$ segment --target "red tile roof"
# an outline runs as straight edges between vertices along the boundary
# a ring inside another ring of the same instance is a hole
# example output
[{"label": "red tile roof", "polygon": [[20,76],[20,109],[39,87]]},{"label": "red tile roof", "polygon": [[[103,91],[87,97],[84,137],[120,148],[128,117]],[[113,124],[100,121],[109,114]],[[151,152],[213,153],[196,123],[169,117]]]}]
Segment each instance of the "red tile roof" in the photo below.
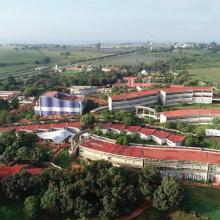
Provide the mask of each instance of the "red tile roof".
[{"label": "red tile roof", "polygon": [[54,97],[59,93],[56,91],[48,91],[42,94],[42,96],[45,96]]},{"label": "red tile roof", "polygon": [[179,109],[181,110],[168,111],[159,113],[167,117],[168,118],[177,117],[194,116],[198,116],[202,115],[207,116],[211,116],[215,117],[216,116],[220,116],[220,109]]},{"label": "red tile roof", "polygon": [[107,152],[109,153],[122,155],[132,157],[141,157],[141,148],[137,147],[132,147],[124,146],[107,142],[95,139],[91,139],[81,144],[81,146],[95,150],[103,152]]},{"label": "red tile roof", "polygon": [[126,131],[130,132],[134,132],[134,133],[138,132],[141,128],[140,126],[127,126],[123,129]]},{"label": "red tile roof", "polygon": [[63,129],[68,126],[68,122],[63,122],[65,123],[57,123],[53,124],[53,128],[62,129]]},{"label": "red tile roof", "polygon": [[191,149],[169,148],[144,148],[144,157],[146,158],[164,160],[170,160],[189,161],[194,161],[207,163],[220,164],[220,152],[211,152],[199,150],[195,149],[196,150]]},{"label": "red tile roof", "polygon": [[180,135],[172,134],[167,137],[165,138],[174,143],[178,142],[182,142],[185,138],[185,136],[184,135]]},{"label": "red tile roof", "polygon": [[18,165],[8,166],[4,164],[0,164],[0,178],[2,178],[10,176],[20,172],[26,165]]},{"label": "red tile roof", "polygon": [[114,129],[122,131],[125,127],[125,125],[118,123],[112,123],[111,128]]},{"label": "red tile roof", "polygon": [[209,92],[213,91],[213,88],[211,87],[194,86],[193,86],[191,87],[179,87],[165,88],[160,90],[163,91],[167,93],[183,92],[188,91],[211,91]]},{"label": "red tile roof", "polygon": [[23,127],[25,126],[16,126],[16,132],[21,132]]},{"label": "red tile roof", "polygon": [[36,175],[40,174],[42,172],[42,168],[27,168],[26,171],[31,174]]},{"label": "red tile roof", "polygon": [[23,126],[21,130],[22,131],[28,131],[35,132],[39,127],[39,125],[25,125],[27,126]]},{"label": "red tile roof", "polygon": [[119,155],[142,158],[142,157],[150,159],[167,160],[191,161],[194,161],[206,163],[220,164],[220,152],[214,151],[205,151],[198,149],[193,149],[166,147],[144,147],[128,146],[124,146],[112,143],[106,142],[102,140],[91,139],[81,144],[81,146],[87,148],[103,152]]},{"label": "red tile roof", "polygon": [[124,93],[117,95],[111,96],[112,100],[122,100],[131,99],[143,97],[149,95],[155,95],[157,94],[159,90],[157,89],[153,89],[151,90],[147,90],[136,92]]},{"label": "red tile roof", "polygon": [[99,123],[97,126],[103,129],[110,129],[112,125],[112,123],[104,122],[106,123]]},{"label": "red tile roof", "polygon": [[155,130],[155,131],[152,135],[154,136],[162,139],[167,137],[171,134],[170,133],[165,131],[159,130]]},{"label": "red tile roof", "polygon": [[157,129],[143,127],[143,128],[140,129],[139,133],[141,133],[145,135],[152,135],[156,130]]},{"label": "red tile roof", "polygon": [[80,122],[78,121],[73,121],[75,122],[70,122],[68,123],[68,127],[73,128],[80,128],[81,126],[80,127]]},{"label": "red tile roof", "polygon": [[53,126],[53,124],[40,124],[38,128],[40,130],[51,130]]}]

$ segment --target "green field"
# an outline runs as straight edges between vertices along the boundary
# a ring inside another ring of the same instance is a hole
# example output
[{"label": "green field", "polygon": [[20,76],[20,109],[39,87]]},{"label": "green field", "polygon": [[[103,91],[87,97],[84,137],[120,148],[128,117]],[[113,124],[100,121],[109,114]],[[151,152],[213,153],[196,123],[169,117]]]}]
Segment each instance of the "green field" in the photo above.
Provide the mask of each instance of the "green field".
[{"label": "green field", "polygon": [[[201,215],[205,217],[209,217],[210,220],[219,220],[220,218],[220,190],[211,188],[202,187],[186,186],[188,187],[184,187],[185,193],[185,197],[184,199],[182,208],[187,211],[200,213]],[[144,219],[153,220],[163,220],[163,216],[162,218],[159,213],[154,209],[147,209],[142,215],[135,219],[138,220],[146,220]]]},{"label": "green field", "polygon": [[82,72],[79,70],[68,70],[64,72],[61,74],[66,75],[72,75],[77,74]]},{"label": "green field", "polygon": [[[12,75],[20,79],[25,79],[26,76],[39,73],[39,71],[33,71],[38,66],[47,66],[52,67],[56,64],[61,65],[75,63],[99,65],[133,65],[143,63],[150,64],[156,61],[172,61],[175,65],[176,59],[180,60],[178,62],[181,66],[178,70],[184,68],[188,70],[193,79],[197,79],[201,81],[211,81],[215,83],[220,83],[220,52],[212,53],[204,49],[193,49],[181,50],[173,52],[169,52],[161,51],[157,52],[134,48],[119,48],[97,50],[93,48],[82,48],[66,47],[68,48],[59,47],[37,48],[33,49],[21,47],[17,48],[10,46],[0,46],[0,80],[4,81],[4,80],[8,75]],[[44,64],[43,61],[46,57],[49,57],[51,62],[48,64]],[[113,57],[105,57],[113,54]],[[37,60],[40,64],[36,64]],[[68,72],[65,74],[73,74]],[[68,52],[68,55],[64,54]]]},{"label": "green field", "polygon": [[[60,65],[77,62],[81,60],[102,57],[107,55],[112,54],[112,51],[101,51],[93,49],[83,50],[85,49],[75,49],[71,48],[70,50],[60,49],[53,49],[49,48],[45,49],[25,49],[12,47],[8,47],[4,46],[5,47],[0,47],[0,80],[3,81],[5,80],[7,76],[11,75],[19,79],[25,79],[28,75],[37,74],[40,72],[34,70],[37,66],[52,67],[56,64]],[[49,57],[51,62],[47,64],[42,63],[46,57]],[[65,52],[71,53],[66,57]],[[36,65],[36,61],[40,63]]]},{"label": "green field", "polygon": [[212,220],[219,220],[220,218],[220,191],[219,189],[215,189],[203,187],[195,187],[193,186],[189,187],[189,186],[185,188],[185,200],[184,198],[183,208],[187,210],[200,213],[203,215],[208,217]]},{"label": "green field", "polygon": [[167,60],[167,56],[165,54],[161,53],[147,52],[143,52],[139,51],[134,53],[121,56],[106,58],[101,59],[92,61],[85,62],[88,64],[103,65],[133,65],[141,63],[149,64],[160,60]]},{"label": "green field", "polygon": [[212,81],[218,83],[220,83],[220,67],[211,67],[207,68],[203,68],[193,69],[189,69],[189,72],[193,79],[197,79],[203,81]]}]

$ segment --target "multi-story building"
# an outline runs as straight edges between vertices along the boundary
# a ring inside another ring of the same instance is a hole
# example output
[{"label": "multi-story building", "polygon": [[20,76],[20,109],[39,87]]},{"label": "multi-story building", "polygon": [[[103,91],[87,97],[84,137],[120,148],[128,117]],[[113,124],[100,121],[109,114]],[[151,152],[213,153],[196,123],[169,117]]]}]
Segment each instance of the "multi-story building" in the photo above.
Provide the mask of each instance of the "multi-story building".
[{"label": "multi-story building", "polygon": [[109,110],[124,109],[129,109],[133,108],[138,105],[151,106],[157,103],[158,101],[158,96],[159,94],[158,89],[154,89],[152,90],[147,90],[136,92],[124,93],[119,95],[109,96],[108,99],[108,104]]},{"label": "multi-story building", "polygon": [[15,97],[19,97],[17,96],[21,95],[21,92],[19,91],[0,91],[0,99],[9,100]]},{"label": "multi-story building", "polygon": [[124,146],[116,144],[108,139],[99,139],[93,137],[80,144],[79,149],[79,155],[84,158],[90,160],[106,160],[112,162],[116,166],[123,166],[128,167],[141,168],[150,163],[154,164],[160,168],[161,174],[163,176],[175,176],[181,179],[193,179],[197,180],[210,181],[220,184],[220,151],[216,151],[206,150],[198,148],[182,148],[177,147],[175,148],[171,147],[149,146],[145,147],[139,146]]},{"label": "multi-story building", "polygon": [[161,130],[152,128],[137,126],[126,126],[122,124],[118,123],[99,123],[97,126],[102,129],[102,132],[105,133],[108,131],[112,131],[118,133],[126,132],[126,133],[130,135],[135,133],[139,135],[141,139],[149,141],[150,140],[152,140],[158,144],[163,145],[161,144],[166,144],[169,146],[174,146],[172,147],[178,146],[182,146],[185,136],[180,134],[177,134],[166,131]]},{"label": "multi-story building", "polygon": [[151,106],[155,104],[160,100],[162,104],[167,106],[171,106],[183,103],[191,104],[196,103],[203,103],[207,104],[212,103],[213,93],[213,87],[199,87],[201,86],[194,87],[190,87],[178,86],[177,85],[167,88],[159,89],[145,90],[137,92],[123,93],[124,94],[109,96],[108,99],[108,104],[109,110],[122,109],[129,109],[133,108],[138,105],[147,106]]},{"label": "multi-story building", "polygon": [[207,103],[212,103],[213,94],[213,90],[212,87],[202,87],[196,86],[198,87],[180,87],[166,88],[161,90],[160,93],[160,98],[163,104],[163,105],[170,106],[179,104],[184,103],[190,104],[197,103],[204,103],[209,104]]},{"label": "multi-story building", "polygon": [[51,92],[47,92],[40,96],[38,101],[35,107],[34,106],[35,114],[42,116],[57,115],[65,115],[82,114],[84,108],[86,103],[86,100],[84,96],[69,95],[67,94],[54,91],[49,91]]},{"label": "multi-story building", "polygon": [[171,122],[176,122],[178,121],[184,123],[212,123],[213,119],[217,117],[220,117],[220,109],[182,109],[178,110],[163,112],[160,113],[160,123],[164,123],[168,121]]}]

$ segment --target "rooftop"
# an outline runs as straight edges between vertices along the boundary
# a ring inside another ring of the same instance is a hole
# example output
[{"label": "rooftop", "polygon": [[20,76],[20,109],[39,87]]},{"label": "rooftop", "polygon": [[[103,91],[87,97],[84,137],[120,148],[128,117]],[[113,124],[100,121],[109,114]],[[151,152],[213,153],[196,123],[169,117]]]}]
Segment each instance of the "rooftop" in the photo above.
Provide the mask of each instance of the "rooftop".
[{"label": "rooftop", "polygon": [[151,90],[145,90],[137,92],[124,93],[117,95],[115,95],[111,96],[112,100],[120,100],[131,99],[138,98],[144,96],[151,95],[155,95],[157,94],[159,90],[157,89],[153,89]]},{"label": "rooftop", "polygon": [[162,112],[159,114],[166,116],[168,118],[176,117],[189,116],[197,116],[201,115],[212,116],[220,116],[220,109],[181,109],[179,110],[178,110]]},{"label": "rooftop", "polygon": [[90,139],[81,144],[81,146],[87,148],[103,152],[119,155],[128,156],[130,157],[145,158],[163,160],[169,160],[190,161],[201,162],[205,163],[220,164],[220,152],[216,151],[208,151],[197,149],[187,148],[181,148],[175,147],[177,148],[163,146],[165,147],[158,146],[156,147],[147,146],[149,147],[128,146],[124,146],[112,143],[107,142],[102,140],[92,139]]},{"label": "rooftop", "polygon": [[172,134],[167,137],[165,138],[174,143],[178,142],[182,142],[185,138],[185,136],[183,135]]},{"label": "rooftop", "polygon": [[175,87],[177,86],[170,88],[165,88],[160,90],[163,91],[167,93],[183,92],[186,91],[208,91],[212,92],[213,90],[213,88],[211,87],[194,86],[192,87]]}]

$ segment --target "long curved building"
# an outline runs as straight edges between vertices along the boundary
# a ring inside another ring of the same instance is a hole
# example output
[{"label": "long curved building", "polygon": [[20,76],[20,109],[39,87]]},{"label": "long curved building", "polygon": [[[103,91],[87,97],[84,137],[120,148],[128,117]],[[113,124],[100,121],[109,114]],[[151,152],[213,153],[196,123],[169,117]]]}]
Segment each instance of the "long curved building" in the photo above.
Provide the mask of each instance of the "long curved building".
[{"label": "long curved building", "polygon": [[211,181],[220,184],[220,151],[203,150],[199,148],[170,147],[162,146],[164,147],[158,146],[124,146],[116,144],[111,140],[103,138],[92,137],[80,144],[79,149],[79,155],[84,158],[90,160],[106,160],[112,162],[116,166],[120,166],[137,168],[141,168],[150,163],[154,164],[159,167],[162,175],[175,176],[181,179],[192,179],[204,181]]},{"label": "long curved building", "polygon": [[171,122],[176,122],[178,121],[184,123],[212,123],[213,119],[217,117],[220,117],[220,109],[182,109],[178,110],[162,112],[160,114],[160,123],[164,123],[168,121]]},{"label": "long curved building", "polygon": [[53,91],[49,91],[51,92],[47,92],[40,96],[36,106],[35,105],[34,111],[35,109],[35,114],[42,116],[57,115],[65,115],[82,114],[86,101],[84,97],[84,96],[69,95],[64,93]]}]

